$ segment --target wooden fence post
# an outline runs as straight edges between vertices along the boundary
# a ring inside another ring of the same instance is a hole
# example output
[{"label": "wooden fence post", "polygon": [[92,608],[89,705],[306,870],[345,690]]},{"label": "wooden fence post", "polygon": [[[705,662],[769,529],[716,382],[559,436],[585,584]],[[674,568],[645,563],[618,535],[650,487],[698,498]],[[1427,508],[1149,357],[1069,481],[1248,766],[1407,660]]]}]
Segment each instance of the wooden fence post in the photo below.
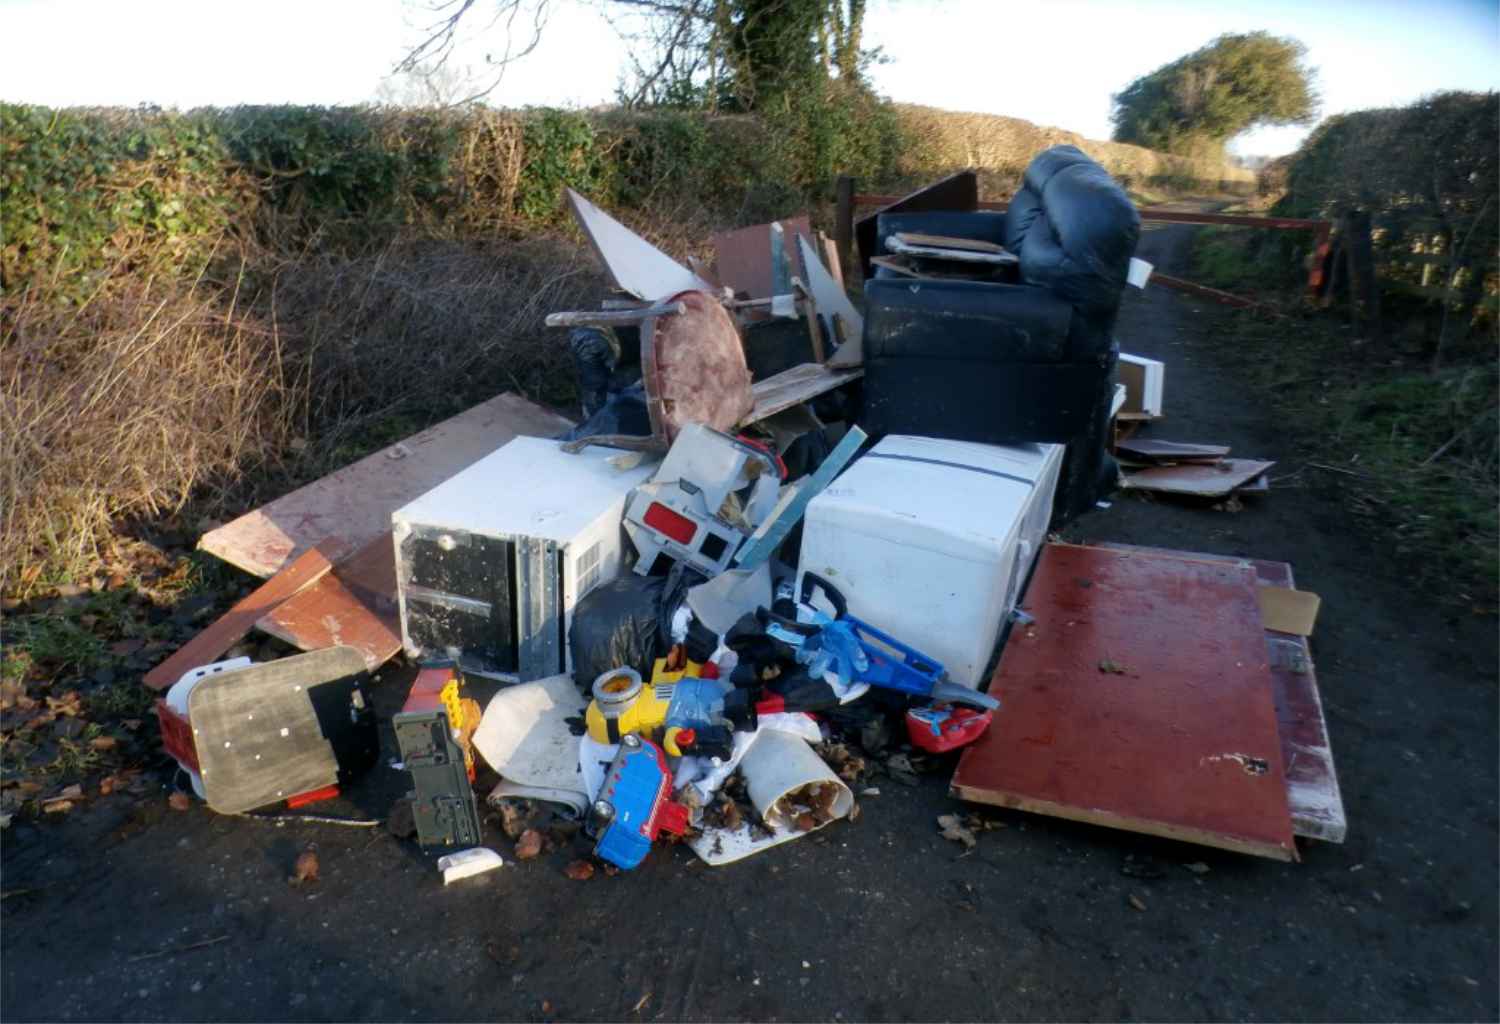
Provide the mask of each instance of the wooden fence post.
[{"label": "wooden fence post", "polygon": [[836,180],[836,203],[834,237],[841,267],[847,267],[849,263],[853,232],[854,200],[856,183],[854,178],[846,175],[840,175]]},{"label": "wooden fence post", "polygon": [[1353,210],[1346,213],[1342,219],[1350,294],[1351,313],[1356,323],[1361,325],[1370,336],[1378,336],[1381,330],[1380,313],[1380,301],[1371,234],[1371,217],[1367,211]]}]

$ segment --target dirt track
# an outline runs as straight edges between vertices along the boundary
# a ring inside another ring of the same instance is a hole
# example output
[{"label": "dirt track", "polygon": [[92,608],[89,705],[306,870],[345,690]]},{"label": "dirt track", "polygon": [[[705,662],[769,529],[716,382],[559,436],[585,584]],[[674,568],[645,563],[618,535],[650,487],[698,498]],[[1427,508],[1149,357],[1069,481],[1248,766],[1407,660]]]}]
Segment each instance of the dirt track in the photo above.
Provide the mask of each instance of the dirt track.
[{"label": "dirt track", "polygon": [[[1274,476],[1296,476],[1238,513],[1121,499],[1068,530],[1069,539],[1109,540],[1291,561],[1300,584],[1325,598],[1313,644],[1350,825],[1345,845],[1303,844],[1301,864],[1282,864],[1025,815],[1007,813],[970,856],[937,835],[934,818],[953,809],[943,771],[910,788],[883,778],[861,817],[734,867],[707,870],[684,848],[660,849],[634,874],[579,883],[563,877],[564,851],[443,891],[428,860],[380,831],[242,821],[117,797],[98,801],[59,824],[15,824],[3,836],[3,1019],[28,1019],[1040,1019],[1497,1019],[1497,690],[1494,621],[1448,617],[1412,594],[1342,514],[1337,486],[1304,471],[1263,401],[1239,389],[1217,350],[1216,323],[1235,314],[1159,289],[1128,296],[1117,333],[1125,349],[1166,360],[1168,415],[1154,436],[1231,444],[1238,453],[1283,459]],[[380,767],[351,812],[381,813],[403,782]],[[1148,232],[1141,255],[1170,269],[1190,228]],[[317,846],[323,881],[299,890],[285,884],[296,854],[307,842]],[[404,675],[388,673],[379,694],[383,711],[399,703]],[[138,956],[223,937],[216,945],[143,960]]]}]

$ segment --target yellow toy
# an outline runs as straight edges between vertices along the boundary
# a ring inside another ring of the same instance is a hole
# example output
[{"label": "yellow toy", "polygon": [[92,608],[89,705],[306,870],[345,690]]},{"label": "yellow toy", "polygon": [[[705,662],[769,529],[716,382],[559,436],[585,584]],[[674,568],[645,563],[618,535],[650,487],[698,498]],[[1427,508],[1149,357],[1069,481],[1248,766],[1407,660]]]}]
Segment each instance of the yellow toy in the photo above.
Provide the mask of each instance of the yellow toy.
[{"label": "yellow toy", "polygon": [[601,744],[617,744],[624,735],[634,734],[655,740],[666,719],[676,681],[686,677],[699,678],[703,665],[686,659],[681,647],[677,645],[666,658],[657,659],[654,664],[651,683],[648,687],[634,669],[620,668],[604,673],[592,684],[593,699],[585,712],[585,727],[590,738]]}]

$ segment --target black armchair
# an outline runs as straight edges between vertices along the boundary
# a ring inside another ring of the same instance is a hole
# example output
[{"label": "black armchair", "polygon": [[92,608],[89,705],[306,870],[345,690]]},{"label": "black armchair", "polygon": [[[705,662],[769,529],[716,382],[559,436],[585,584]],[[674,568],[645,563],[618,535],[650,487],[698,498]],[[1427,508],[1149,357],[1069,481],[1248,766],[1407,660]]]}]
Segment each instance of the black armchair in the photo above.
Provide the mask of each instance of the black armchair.
[{"label": "black armchair", "polygon": [[896,231],[913,231],[998,242],[1020,258],[1014,282],[913,279],[881,270],[866,285],[864,405],[859,423],[871,436],[900,433],[1002,444],[1049,441],[1069,445],[1055,508],[1059,523],[1082,513],[1113,486],[1115,469],[1104,448],[1118,350],[1111,333],[1139,229],[1139,213],[1105,171],[1072,146],[1050,148],[1033,160],[1007,212],[882,214],[876,223],[879,244]]}]

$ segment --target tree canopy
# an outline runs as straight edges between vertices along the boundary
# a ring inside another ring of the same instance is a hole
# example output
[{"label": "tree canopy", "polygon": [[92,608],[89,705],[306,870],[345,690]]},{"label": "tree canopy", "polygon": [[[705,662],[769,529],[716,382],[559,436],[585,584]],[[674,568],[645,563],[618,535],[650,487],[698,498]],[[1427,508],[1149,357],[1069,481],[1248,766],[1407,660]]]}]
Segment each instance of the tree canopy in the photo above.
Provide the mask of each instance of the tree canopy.
[{"label": "tree canopy", "polygon": [[1113,97],[1114,139],[1172,153],[1195,156],[1220,156],[1227,141],[1254,126],[1310,123],[1317,110],[1317,96],[1312,83],[1313,73],[1303,62],[1306,50],[1298,40],[1258,32],[1223,35],[1204,47],[1139,78]]}]

